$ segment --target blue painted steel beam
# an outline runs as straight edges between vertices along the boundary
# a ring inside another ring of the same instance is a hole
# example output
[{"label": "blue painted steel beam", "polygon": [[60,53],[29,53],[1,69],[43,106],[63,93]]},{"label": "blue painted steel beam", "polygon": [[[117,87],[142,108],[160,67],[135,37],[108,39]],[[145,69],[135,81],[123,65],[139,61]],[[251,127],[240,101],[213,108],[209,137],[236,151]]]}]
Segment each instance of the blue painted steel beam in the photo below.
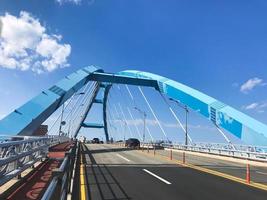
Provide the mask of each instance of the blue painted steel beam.
[{"label": "blue painted steel beam", "polygon": [[140,78],[156,80],[159,85],[160,92],[166,95],[171,98],[176,100],[189,107],[208,119],[218,126],[226,130],[240,139],[244,142],[251,145],[263,145],[267,146],[267,126],[264,124],[233,108],[216,99],[209,96],[199,91],[180,83],[164,77],[155,74],[144,72],[132,70],[128,70],[117,73],[122,76],[135,78],[140,79]]},{"label": "blue painted steel beam", "polygon": [[96,99],[95,98],[94,103],[103,104],[103,100],[101,99]]},{"label": "blue painted steel beam", "polygon": [[104,82],[108,83],[125,84],[140,86],[154,87],[154,88],[158,89],[158,85],[157,80],[155,80],[148,78],[141,77],[139,78],[117,74],[105,73],[100,72],[96,72],[92,74],[91,79],[93,81]]},{"label": "blue painted steel beam", "polygon": [[109,140],[108,128],[107,121],[107,101],[109,92],[112,86],[111,84],[107,84],[104,91],[103,104],[103,114],[104,130],[107,143]]},{"label": "blue painted steel beam", "polygon": [[86,110],[84,114],[85,115],[83,115],[77,130],[76,130],[74,134],[74,138],[76,138],[79,133],[81,128],[82,128],[82,125],[85,121],[88,115],[89,111],[90,111],[96,97],[99,91],[100,87],[100,83],[97,83],[97,85],[94,92],[92,97],[91,102],[90,101],[88,106],[87,104]]},{"label": "blue painted steel beam", "polygon": [[50,88],[42,92],[38,95],[8,115],[0,121],[0,135],[30,135],[56,110],[65,102],[77,91],[86,84],[90,79],[92,72],[103,72],[103,70],[98,69],[94,67],[90,66],[79,70],[71,74],[60,81]]},{"label": "blue painted steel beam", "polygon": [[82,127],[87,128],[104,128],[104,125],[103,124],[93,123],[83,122],[82,125]]}]

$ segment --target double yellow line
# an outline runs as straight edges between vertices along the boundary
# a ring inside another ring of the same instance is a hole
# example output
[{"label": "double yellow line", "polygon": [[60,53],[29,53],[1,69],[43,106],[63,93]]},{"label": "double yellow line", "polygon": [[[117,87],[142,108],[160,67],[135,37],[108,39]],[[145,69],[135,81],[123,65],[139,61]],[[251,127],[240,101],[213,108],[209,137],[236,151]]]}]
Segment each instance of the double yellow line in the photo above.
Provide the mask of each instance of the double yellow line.
[{"label": "double yellow line", "polygon": [[[80,151],[80,155],[81,153],[80,158],[80,198],[81,200],[85,200],[87,199],[86,190],[86,184],[85,173],[85,169],[83,157],[82,151]],[[83,146],[84,145],[81,145],[81,149]]]},{"label": "double yellow line", "polygon": [[155,155],[147,153],[141,151],[137,151],[143,154],[148,155],[153,157],[157,156],[158,158],[170,161],[182,166],[187,167],[203,172],[211,174],[217,176],[225,178],[239,183],[252,187],[263,190],[267,191],[267,185],[262,184],[253,182],[247,183],[248,182],[244,179],[240,178],[230,175],[220,172],[202,167],[197,166],[190,164],[185,164],[178,160],[172,159],[171,161],[169,157],[157,154]]}]

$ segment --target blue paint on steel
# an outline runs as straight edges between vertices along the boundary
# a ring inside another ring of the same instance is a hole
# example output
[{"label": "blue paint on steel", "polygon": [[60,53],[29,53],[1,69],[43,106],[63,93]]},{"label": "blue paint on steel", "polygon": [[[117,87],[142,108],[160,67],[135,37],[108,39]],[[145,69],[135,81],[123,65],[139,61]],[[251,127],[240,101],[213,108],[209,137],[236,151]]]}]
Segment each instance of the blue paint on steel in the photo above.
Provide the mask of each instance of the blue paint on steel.
[{"label": "blue paint on steel", "polygon": [[95,98],[94,103],[103,104],[103,100],[101,99],[96,99]]},{"label": "blue paint on steel", "polygon": [[110,84],[106,84],[104,90],[103,105],[103,114],[104,130],[107,143],[109,140],[108,128],[107,121],[107,102],[108,96],[110,89],[113,86]]},{"label": "blue paint on steel", "polygon": [[132,70],[128,70],[117,73],[120,75],[123,75],[127,77],[139,78],[143,78],[155,80],[158,82],[159,91],[176,100],[181,102],[210,120],[218,126],[223,128],[242,140],[244,142],[248,144],[255,145],[267,145],[267,126],[264,124],[233,108],[199,91],[180,83],[161,76],[150,73]]},{"label": "blue paint on steel", "polygon": [[49,89],[44,91],[32,99],[10,114],[1,120],[0,121],[0,134],[3,135],[31,135],[47,118],[78,90],[89,81],[93,71],[103,72],[104,71],[90,66],[77,71],[66,77],[53,86]]},{"label": "blue paint on steel", "polygon": [[105,89],[104,96],[102,101],[103,105],[103,118],[106,137],[108,138],[108,134],[106,118],[106,104],[108,93],[105,82],[109,84],[116,83],[153,87],[162,93],[184,104],[210,120],[215,124],[225,129],[246,143],[253,145],[267,145],[267,126],[260,122],[221,102],[199,91],[180,83],[161,76],[150,73],[131,70],[119,72],[118,74],[103,73],[103,70],[92,67],[86,67],[71,74],[47,90],[44,91],[22,106],[4,118],[0,122],[0,134],[5,135],[30,135],[56,110],[77,91],[89,81],[97,81],[98,84],[92,98],[92,100],[88,106],[83,119],[78,129],[75,133],[75,137],[76,137],[93,103],[99,101],[95,99],[100,87]]},{"label": "blue paint on steel", "polygon": [[134,85],[151,87],[158,88],[158,84],[156,80],[154,80],[142,77],[138,78],[118,74],[104,73],[100,72],[96,72],[92,74],[91,79],[93,81],[103,82],[110,83],[125,84]]},{"label": "blue paint on steel", "polygon": [[97,83],[95,87],[94,93],[93,94],[91,100],[86,108],[84,115],[83,115],[80,123],[77,130],[76,130],[74,134],[74,138],[76,138],[82,127],[82,125],[85,121],[89,113],[89,111],[90,111],[96,97],[99,91],[100,87],[99,85],[101,84]]},{"label": "blue paint on steel", "polygon": [[83,122],[82,125],[82,127],[87,128],[104,128],[104,125],[103,124],[93,123]]}]

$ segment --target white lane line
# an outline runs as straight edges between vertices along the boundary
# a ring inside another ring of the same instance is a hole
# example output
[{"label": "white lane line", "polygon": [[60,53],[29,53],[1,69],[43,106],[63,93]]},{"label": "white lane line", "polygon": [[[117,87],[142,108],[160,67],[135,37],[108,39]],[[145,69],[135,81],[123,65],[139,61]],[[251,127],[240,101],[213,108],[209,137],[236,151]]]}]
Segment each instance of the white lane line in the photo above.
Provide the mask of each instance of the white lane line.
[{"label": "white lane line", "polygon": [[117,156],[127,161],[128,162],[130,162],[130,160],[119,154],[116,154]]},{"label": "white lane line", "polygon": [[153,176],[165,183],[169,185],[172,184],[170,182],[153,173],[146,169],[144,169],[142,170]]},{"label": "white lane line", "polygon": [[267,175],[267,173],[262,172],[258,171],[255,172],[257,173]]}]

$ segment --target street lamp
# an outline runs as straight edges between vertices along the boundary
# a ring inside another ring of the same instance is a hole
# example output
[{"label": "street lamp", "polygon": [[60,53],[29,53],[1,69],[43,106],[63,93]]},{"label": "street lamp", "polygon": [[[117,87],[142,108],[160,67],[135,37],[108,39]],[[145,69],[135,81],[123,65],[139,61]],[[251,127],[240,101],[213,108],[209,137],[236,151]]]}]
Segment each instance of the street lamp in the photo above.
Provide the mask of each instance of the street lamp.
[{"label": "street lamp", "polygon": [[187,147],[188,143],[188,124],[187,126],[188,122],[188,115],[189,111],[187,107],[187,105],[182,105],[181,102],[176,100],[172,98],[169,98],[169,100],[170,100],[177,103],[177,105],[185,110],[186,116],[186,120],[185,135],[185,144]]},{"label": "street lamp", "polygon": [[143,135],[143,144],[145,141],[145,135],[146,123],[146,119],[147,115],[145,111],[143,111],[137,107],[134,107],[134,109],[135,109],[143,115],[144,126]]}]

